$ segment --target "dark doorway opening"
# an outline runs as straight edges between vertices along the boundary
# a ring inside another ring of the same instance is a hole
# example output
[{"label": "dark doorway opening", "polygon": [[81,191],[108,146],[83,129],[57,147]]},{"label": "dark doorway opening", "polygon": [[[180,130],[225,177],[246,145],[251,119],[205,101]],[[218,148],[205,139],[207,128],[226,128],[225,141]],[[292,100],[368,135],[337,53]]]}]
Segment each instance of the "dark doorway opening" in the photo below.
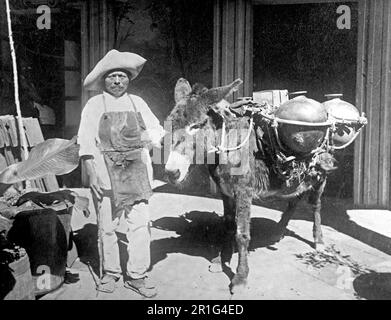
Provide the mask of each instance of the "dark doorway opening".
[{"label": "dark doorway opening", "polygon": [[[40,29],[36,26],[39,15],[34,8],[15,6],[12,10],[12,23],[19,78],[19,96],[21,103],[22,117],[34,117],[38,118],[45,139],[56,137],[63,138],[67,136],[65,129],[68,121],[67,117],[66,102],[68,97],[66,82],[67,62],[69,55],[70,43],[74,43],[76,55],[75,60],[80,61],[80,11],[67,6],[52,8],[50,15],[51,22],[49,29]],[[1,114],[16,114],[13,93],[13,76],[9,50],[5,44],[3,55],[8,58],[2,61],[3,86],[1,92],[1,100],[10,102],[3,105]],[[73,78],[72,80],[79,89],[78,96],[80,100],[80,80]],[[3,41],[9,40],[5,36]],[[76,72],[80,73],[79,66]],[[6,29],[1,32],[5,34]]]},{"label": "dark doorway opening", "polygon": [[[350,8],[351,16],[351,29],[338,29],[337,20],[340,15],[336,10],[342,3],[271,5],[254,5],[254,59],[253,63],[254,91],[273,89],[286,89],[290,92],[306,90],[306,96],[323,103],[326,99],[324,95],[330,93],[343,93],[343,99],[355,105],[356,88],[358,6],[356,2],[343,3]],[[351,198],[353,193],[353,180],[354,150],[352,146],[336,154],[339,168],[334,175],[331,175],[326,190],[326,195],[342,198]]]}]

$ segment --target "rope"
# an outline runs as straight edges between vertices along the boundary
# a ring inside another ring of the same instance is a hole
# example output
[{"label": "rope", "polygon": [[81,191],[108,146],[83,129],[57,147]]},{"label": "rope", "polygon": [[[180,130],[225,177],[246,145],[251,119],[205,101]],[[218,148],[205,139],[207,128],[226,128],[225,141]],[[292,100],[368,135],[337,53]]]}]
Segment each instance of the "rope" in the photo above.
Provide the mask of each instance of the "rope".
[{"label": "rope", "polygon": [[[8,33],[12,62],[13,70],[14,90],[14,94],[17,116],[17,121],[18,125],[21,144],[23,151],[23,160],[27,160],[29,155],[27,141],[23,123],[20,104],[19,97],[19,93],[18,78],[16,57],[14,45],[12,27],[12,23],[10,11],[9,0],[5,0],[8,29]],[[26,180],[26,189],[30,189],[31,186],[30,181]]]},{"label": "rope", "polygon": [[359,134],[361,130],[361,129],[357,131],[354,135],[350,141],[341,146],[333,146],[333,149],[338,150],[344,149],[345,148],[352,144],[355,140]]},{"label": "rope", "polygon": [[245,139],[238,145],[237,146],[228,148],[229,147],[224,147],[225,141],[226,140],[225,135],[225,122],[223,122],[222,129],[222,135],[220,145],[216,147],[215,146],[211,148],[208,152],[209,153],[213,153],[213,152],[217,153],[233,151],[237,150],[243,147],[247,142],[249,140],[254,123],[253,122],[253,117],[251,116],[249,125],[248,132]]},{"label": "rope", "polygon": [[283,119],[276,117],[272,115],[268,115],[263,112],[260,112],[261,116],[273,122],[275,122],[284,124],[297,125],[302,126],[321,127],[330,126],[334,123],[330,121],[320,122],[315,123],[302,121],[295,120],[291,120]]}]

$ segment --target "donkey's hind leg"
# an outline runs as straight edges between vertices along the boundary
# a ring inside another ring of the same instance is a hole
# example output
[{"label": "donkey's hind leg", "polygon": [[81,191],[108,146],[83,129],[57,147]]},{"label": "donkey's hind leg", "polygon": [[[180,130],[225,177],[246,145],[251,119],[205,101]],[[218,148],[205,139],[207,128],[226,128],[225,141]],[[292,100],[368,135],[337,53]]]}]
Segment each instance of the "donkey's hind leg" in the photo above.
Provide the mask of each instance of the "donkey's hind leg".
[{"label": "donkey's hind leg", "polygon": [[315,189],[310,192],[308,200],[309,204],[311,204],[313,212],[314,218],[313,230],[314,246],[315,250],[323,250],[325,247],[321,226],[321,197],[324,191],[326,183],[326,179],[318,185]]},{"label": "donkey's hind leg", "polygon": [[230,288],[232,294],[245,287],[247,283],[247,279],[249,271],[248,262],[248,248],[250,240],[250,225],[252,197],[248,195],[249,192],[243,188],[244,190],[241,189],[236,196],[236,211],[235,215],[236,223],[236,228],[235,237],[238,250],[238,264],[235,275],[231,281]]},{"label": "donkey's hind leg", "polygon": [[283,213],[281,218],[277,225],[277,229],[275,235],[273,235],[272,240],[274,242],[278,242],[284,238],[288,224],[292,217],[294,213],[298,203],[301,200],[296,198],[291,200],[290,200],[286,209]]}]

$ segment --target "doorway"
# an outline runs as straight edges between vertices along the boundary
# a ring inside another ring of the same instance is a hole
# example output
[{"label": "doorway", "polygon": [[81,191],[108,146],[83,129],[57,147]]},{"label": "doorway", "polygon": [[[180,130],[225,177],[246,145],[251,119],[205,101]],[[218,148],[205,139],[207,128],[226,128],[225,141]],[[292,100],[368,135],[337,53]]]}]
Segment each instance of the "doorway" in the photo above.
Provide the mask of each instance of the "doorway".
[{"label": "doorway", "polygon": [[[342,93],[345,101],[355,104],[356,92],[357,48],[358,22],[358,4],[354,2],[347,2],[351,15],[351,22],[350,29],[338,29],[337,20],[340,15],[336,10],[342,3],[262,5],[254,5],[253,79],[255,91],[273,89],[286,89],[290,92],[306,90],[306,96],[323,103],[326,99],[324,95],[330,93]],[[335,174],[330,176],[325,192],[327,196],[342,198],[352,198],[353,194],[354,154],[354,145],[336,153],[338,169]]]},{"label": "doorway", "polygon": [[[12,9],[12,23],[19,78],[19,93],[21,104],[22,117],[35,117],[39,119],[44,138],[70,138],[67,128],[72,121],[70,111],[74,103],[78,103],[76,110],[80,110],[81,83],[80,76],[80,10],[66,5],[51,9],[51,21],[49,29],[38,29],[37,24],[37,14],[35,8],[16,6]],[[1,60],[1,72],[4,79],[1,88],[1,100],[10,103],[3,103],[1,114],[16,114],[13,100],[13,76],[11,62],[9,58]],[[9,57],[9,46],[6,42],[3,47],[5,57]],[[5,34],[6,29],[0,31]]]}]

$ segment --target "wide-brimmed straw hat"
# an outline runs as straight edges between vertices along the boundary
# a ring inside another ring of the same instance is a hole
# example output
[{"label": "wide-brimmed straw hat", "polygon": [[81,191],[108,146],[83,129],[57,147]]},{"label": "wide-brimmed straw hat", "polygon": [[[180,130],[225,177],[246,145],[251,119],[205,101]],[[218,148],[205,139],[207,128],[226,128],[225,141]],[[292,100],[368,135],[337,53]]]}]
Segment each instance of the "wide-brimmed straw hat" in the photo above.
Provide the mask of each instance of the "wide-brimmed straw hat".
[{"label": "wide-brimmed straw hat", "polygon": [[92,71],[88,74],[84,81],[84,87],[88,90],[101,90],[102,80],[103,76],[112,70],[122,70],[127,72],[130,76],[130,80],[135,79],[142,69],[146,61],[143,57],[134,53],[126,52],[120,52],[114,49],[108,52],[96,65]]}]

